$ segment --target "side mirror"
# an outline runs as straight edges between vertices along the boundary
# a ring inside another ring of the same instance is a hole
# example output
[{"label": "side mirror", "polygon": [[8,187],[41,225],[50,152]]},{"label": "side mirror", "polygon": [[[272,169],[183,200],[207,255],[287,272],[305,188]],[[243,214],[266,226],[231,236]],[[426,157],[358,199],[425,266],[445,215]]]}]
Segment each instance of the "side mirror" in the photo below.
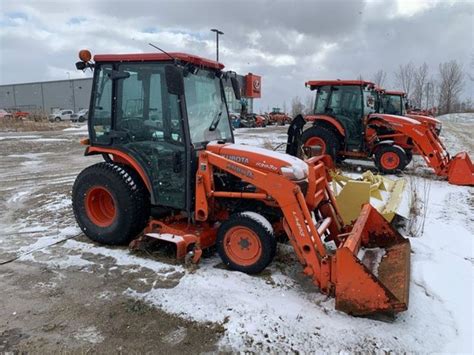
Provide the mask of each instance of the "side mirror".
[{"label": "side mirror", "polygon": [[82,61],[77,61],[75,65],[77,70],[85,70],[87,67],[87,63],[86,63]]},{"label": "side mirror", "polygon": [[167,88],[169,94],[180,95],[184,95],[184,83],[183,74],[183,70],[174,65],[166,65],[165,68],[165,77]]},{"label": "side mirror", "polygon": [[231,77],[232,89],[233,87],[234,94],[237,100],[240,100],[241,98],[241,94],[240,85],[236,77]]},{"label": "side mirror", "polygon": [[130,77],[130,73],[129,72],[113,70],[108,74],[108,77],[112,80],[125,79]]}]

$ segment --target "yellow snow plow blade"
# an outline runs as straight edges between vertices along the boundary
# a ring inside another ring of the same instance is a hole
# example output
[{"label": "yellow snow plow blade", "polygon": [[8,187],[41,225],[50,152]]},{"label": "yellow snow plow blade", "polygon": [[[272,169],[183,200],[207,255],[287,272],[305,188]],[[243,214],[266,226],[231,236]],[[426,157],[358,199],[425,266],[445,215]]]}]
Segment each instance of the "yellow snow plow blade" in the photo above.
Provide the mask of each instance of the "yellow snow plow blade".
[{"label": "yellow snow plow blade", "polygon": [[380,175],[375,175],[371,172],[367,171],[358,179],[348,177],[341,174],[338,170],[331,171],[332,181],[332,188],[336,196],[336,200],[344,223],[349,224],[359,217],[362,204],[369,203],[378,210],[389,223],[398,215],[405,218],[407,217],[400,206],[401,205],[406,182],[404,179],[392,180]]}]

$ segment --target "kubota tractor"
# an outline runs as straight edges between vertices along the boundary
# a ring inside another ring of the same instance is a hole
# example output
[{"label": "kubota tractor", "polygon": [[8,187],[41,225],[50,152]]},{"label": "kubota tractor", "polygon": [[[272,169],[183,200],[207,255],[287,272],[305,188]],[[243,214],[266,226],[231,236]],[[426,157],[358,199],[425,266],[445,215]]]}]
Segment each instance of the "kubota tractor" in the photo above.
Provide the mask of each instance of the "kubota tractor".
[{"label": "kubota tractor", "polygon": [[329,185],[325,162],[331,163],[327,156],[314,157],[306,161],[285,154],[254,147],[235,144],[224,92],[223,80],[231,80],[237,97],[240,91],[230,72],[224,72],[222,64],[192,55],[179,53],[158,53],[111,55],[96,55],[92,63],[90,52],[82,50],[77,69],[93,68],[94,74],[88,124],[89,139],[84,141],[86,155],[101,155],[105,160],[85,169],[77,176],[72,193],[74,214],[81,229],[92,240],[106,244],[130,243],[135,249],[145,240],[174,246],[177,258],[198,262],[204,250],[216,246],[220,257],[229,268],[251,274],[261,272],[274,258],[277,247],[274,231],[278,229],[286,233],[304,272],[324,294],[335,296],[337,309],[356,315],[380,313],[393,314],[407,309],[409,289],[410,244],[369,204],[365,204],[360,214],[349,226],[343,223]]},{"label": "kubota tractor", "polygon": [[416,120],[428,126],[433,129],[437,136],[439,135],[442,127],[441,121],[433,117],[423,114],[426,111],[409,111],[409,106],[407,98],[406,93],[401,91],[390,91],[382,89],[379,91],[380,109],[378,112],[383,113],[396,115],[408,117]]},{"label": "kubota tractor", "polygon": [[[373,160],[380,172],[391,173],[404,169],[411,160],[414,150],[423,157],[428,166],[434,169],[436,175],[447,178],[450,183],[458,185],[474,185],[474,168],[470,159],[466,152],[459,153],[453,157],[450,156],[441,140],[430,126],[412,118],[382,113],[376,113],[377,95],[375,84],[366,81],[354,80],[318,80],[305,83],[312,90],[317,90],[315,103],[314,114],[305,117],[306,121],[312,122],[312,127],[302,132],[301,143],[310,150],[316,146],[321,148],[322,153],[328,154],[336,160],[342,160],[346,158],[357,159]],[[297,149],[288,148],[292,151],[297,151]]]}]

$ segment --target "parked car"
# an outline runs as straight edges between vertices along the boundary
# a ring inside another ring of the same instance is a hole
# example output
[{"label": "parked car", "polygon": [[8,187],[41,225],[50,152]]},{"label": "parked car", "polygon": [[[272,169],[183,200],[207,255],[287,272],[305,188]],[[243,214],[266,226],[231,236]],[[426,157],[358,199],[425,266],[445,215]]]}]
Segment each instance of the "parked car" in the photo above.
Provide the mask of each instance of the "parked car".
[{"label": "parked car", "polygon": [[83,109],[71,115],[71,121],[74,122],[83,122],[88,119],[88,109]]},{"label": "parked car", "polygon": [[7,111],[3,109],[0,109],[0,118],[10,118],[12,117],[11,113],[10,113]]},{"label": "parked car", "polygon": [[55,113],[49,115],[49,121],[53,122],[54,121],[58,122],[61,121],[66,121],[71,120],[71,115],[72,117],[73,111],[71,110],[61,110],[54,112]]}]

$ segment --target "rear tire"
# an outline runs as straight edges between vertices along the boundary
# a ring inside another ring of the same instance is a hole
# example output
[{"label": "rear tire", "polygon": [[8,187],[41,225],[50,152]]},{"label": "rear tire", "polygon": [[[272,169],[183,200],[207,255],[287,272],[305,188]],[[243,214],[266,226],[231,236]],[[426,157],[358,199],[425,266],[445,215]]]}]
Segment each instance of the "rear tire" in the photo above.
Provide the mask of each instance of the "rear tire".
[{"label": "rear tire", "polygon": [[277,244],[273,232],[268,226],[270,223],[262,216],[254,212],[235,213],[219,227],[216,244],[218,253],[223,261],[229,268],[249,274],[254,274],[259,273],[264,270],[273,259],[276,253]]},{"label": "rear tire", "polygon": [[322,154],[330,155],[335,162],[337,157],[337,152],[339,151],[341,143],[339,137],[331,130],[321,126],[313,126],[303,132],[302,137],[302,141],[304,146],[316,145],[311,142],[313,141],[317,144],[321,144],[322,148]]},{"label": "rear tire", "polygon": [[61,118],[60,117],[56,117],[55,120],[56,122],[60,122],[61,120]]},{"label": "rear tire", "polygon": [[72,190],[72,196],[73,208],[77,223],[84,233],[92,240],[99,243],[113,245],[127,244],[139,234],[145,227],[150,215],[150,208],[149,195],[140,178],[135,171],[126,166],[103,162],[93,165],[83,170],[77,177]]},{"label": "rear tire", "polygon": [[392,174],[396,172],[405,168],[408,163],[408,158],[405,152],[401,147],[388,145],[382,145],[376,152],[374,161],[376,166],[380,172],[388,174]]},{"label": "rear tire", "polygon": [[83,121],[84,123],[85,119],[82,115],[81,117],[79,117],[78,121],[82,123]]}]

